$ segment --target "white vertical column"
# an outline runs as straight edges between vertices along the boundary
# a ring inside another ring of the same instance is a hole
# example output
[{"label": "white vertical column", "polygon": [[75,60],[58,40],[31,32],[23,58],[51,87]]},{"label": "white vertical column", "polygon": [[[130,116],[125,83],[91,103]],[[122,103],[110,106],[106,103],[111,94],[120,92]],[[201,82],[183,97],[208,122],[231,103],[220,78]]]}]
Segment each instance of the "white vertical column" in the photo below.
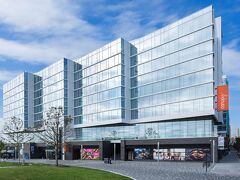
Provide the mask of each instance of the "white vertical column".
[{"label": "white vertical column", "polygon": [[215,163],[215,140],[213,140],[212,143],[213,143],[212,145],[212,149],[213,153],[212,151],[213,157],[213,166]]},{"label": "white vertical column", "polygon": [[65,150],[64,145],[65,145],[64,141],[64,137],[62,135],[62,160],[65,160]]}]

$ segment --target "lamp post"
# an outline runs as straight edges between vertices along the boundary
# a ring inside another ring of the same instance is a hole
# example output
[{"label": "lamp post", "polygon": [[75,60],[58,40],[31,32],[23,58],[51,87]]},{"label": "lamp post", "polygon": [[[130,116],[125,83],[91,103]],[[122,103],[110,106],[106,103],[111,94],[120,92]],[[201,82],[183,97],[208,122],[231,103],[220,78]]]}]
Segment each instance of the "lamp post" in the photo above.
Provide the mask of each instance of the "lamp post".
[{"label": "lamp post", "polygon": [[114,143],[114,162],[116,162],[116,143]]},{"label": "lamp post", "polygon": [[81,145],[80,148],[80,159],[82,160],[83,147],[83,145]]}]

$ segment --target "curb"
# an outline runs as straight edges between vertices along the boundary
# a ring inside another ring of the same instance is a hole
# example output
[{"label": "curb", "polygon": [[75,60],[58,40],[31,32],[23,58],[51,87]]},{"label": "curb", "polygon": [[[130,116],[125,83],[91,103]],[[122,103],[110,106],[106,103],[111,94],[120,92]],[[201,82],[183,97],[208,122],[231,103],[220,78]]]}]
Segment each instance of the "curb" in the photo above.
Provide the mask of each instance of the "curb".
[{"label": "curb", "polygon": [[[106,172],[108,172],[118,175],[129,178],[133,180],[138,180],[130,176],[122,174],[123,173],[120,173],[109,170],[102,169],[98,168],[83,166],[79,165],[75,165],[63,164],[59,163],[59,165],[62,165],[68,167],[73,167],[84,168],[103,171]],[[45,162],[35,162],[27,161],[24,163],[30,164],[34,164],[49,165],[56,165],[54,164],[53,164]],[[17,162],[10,161],[10,162],[17,163]]]}]

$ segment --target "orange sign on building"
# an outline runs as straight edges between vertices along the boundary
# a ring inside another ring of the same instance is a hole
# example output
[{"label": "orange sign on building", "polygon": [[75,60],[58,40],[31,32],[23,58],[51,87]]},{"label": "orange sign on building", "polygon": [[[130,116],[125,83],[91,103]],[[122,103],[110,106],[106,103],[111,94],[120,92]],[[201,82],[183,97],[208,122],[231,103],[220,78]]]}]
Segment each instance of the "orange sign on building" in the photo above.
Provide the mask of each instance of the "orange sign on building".
[{"label": "orange sign on building", "polygon": [[218,86],[217,89],[217,111],[225,111],[229,110],[229,94],[228,85],[221,85],[223,86]]}]

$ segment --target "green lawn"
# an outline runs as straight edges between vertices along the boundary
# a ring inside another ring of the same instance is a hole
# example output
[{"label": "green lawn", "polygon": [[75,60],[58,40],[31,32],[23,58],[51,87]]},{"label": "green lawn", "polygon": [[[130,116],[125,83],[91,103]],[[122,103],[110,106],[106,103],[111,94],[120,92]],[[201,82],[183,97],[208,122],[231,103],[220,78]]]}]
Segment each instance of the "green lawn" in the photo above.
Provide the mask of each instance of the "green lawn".
[{"label": "green lawn", "polygon": [[5,162],[0,162],[0,167],[13,166],[19,165],[17,163]]},{"label": "green lawn", "polygon": [[[100,180],[104,180],[108,179],[115,180],[128,180],[130,179],[119,175],[118,175],[111,173],[105,172],[100,170],[96,170],[84,168],[76,167],[58,167],[47,165],[19,165],[16,163],[14,163],[0,162],[0,180],[77,180],[81,179],[85,180],[85,179],[89,180],[93,179]],[[1,168],[5,166],[7,168]]]}]

